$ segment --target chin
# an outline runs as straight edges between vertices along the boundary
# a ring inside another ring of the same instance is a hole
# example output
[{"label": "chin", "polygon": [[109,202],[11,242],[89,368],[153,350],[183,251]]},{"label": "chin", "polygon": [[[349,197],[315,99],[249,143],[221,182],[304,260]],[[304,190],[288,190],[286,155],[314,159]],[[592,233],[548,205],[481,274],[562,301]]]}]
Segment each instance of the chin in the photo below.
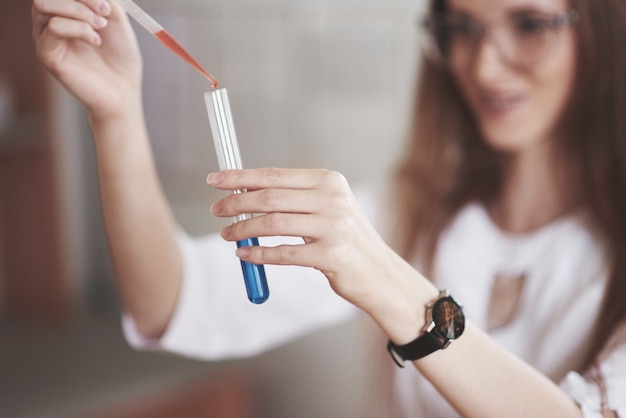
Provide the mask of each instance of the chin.
[{"label": "chin", "polygon": [[484,142],[492,149],[498,152],[509,154],[518,153],[530,146],[533,141],[528,138],[533,138],[532,135],[519,127],[506,127],[508,128],[490,129],[481,129]]}]

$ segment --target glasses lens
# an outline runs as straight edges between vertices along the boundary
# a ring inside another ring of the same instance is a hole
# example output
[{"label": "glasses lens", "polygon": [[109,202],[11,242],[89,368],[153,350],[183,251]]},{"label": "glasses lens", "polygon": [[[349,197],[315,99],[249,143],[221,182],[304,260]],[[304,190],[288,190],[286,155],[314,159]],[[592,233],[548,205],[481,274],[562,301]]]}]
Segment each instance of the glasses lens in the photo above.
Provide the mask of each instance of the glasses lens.
[{"label": "glasses lens", "polygon": [[509,58],[511,62],[522,64],[531,64],[543,58],[549,51],[557,35],[552,24],[551,20],[544,17],[529,17],[518,18],[512,22],[503,29],[499,40],[500,44],[501,52]]},{"label": "glasses lens", "polygon": [[550,16],[534,14],[520,15],[505,23],[491,28],[486,28],[482,23],[467,16],[443,15],[430,17],[420,22],[420,44],[425,57],[436,64],[449,65],[452,61],[462,65],[469,64],[469,61],[480,48],[483,42],[493,41],[503,59],[514,65],[531,65],[542,59],[547,55],[559,36],[559,28],[576,22],[575,15],[568,13]]},{"label": "glasses lens", "polygon": [[426,58],[437,64],[449,64],[451,59],[458,59],[474,49],[484,35],[484,30],[480,24],[469,19],[462,19],[451,16],[440,16],[425,19],[420,26],[421,31],[420,40],[422,50]]}]

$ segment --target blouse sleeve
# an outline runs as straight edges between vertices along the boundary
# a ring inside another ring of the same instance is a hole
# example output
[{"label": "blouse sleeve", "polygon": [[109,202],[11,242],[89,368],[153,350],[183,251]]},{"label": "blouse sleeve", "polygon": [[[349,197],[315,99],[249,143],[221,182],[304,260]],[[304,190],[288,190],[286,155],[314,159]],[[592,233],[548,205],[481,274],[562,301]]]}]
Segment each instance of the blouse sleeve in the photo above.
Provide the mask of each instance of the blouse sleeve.
[{"label": "blouse sleeve", "polygon": [[606,348],[592,367],[582,375],[575,372],[569,372],[561,386],[580,407],[585,418],[600,418],[615,417],[626,418],[626,325],[620,331],[609,343]]},{"label": "blouse sleeve", "polygon": [[[167,330],[160,340],[148,340],[139,333],[131,316],[124,313],[122,324],[126,339],[134,348],[162,350],[198,359],[213,360],[251,356],[278,346],[316,329],[345,321],[353,317],[358,310],[334,293],[323,275],[315,269],[290,266],[265,266],[270,294],[269,300],[258,306],[247,300],[239,259],[235,255],[236,246],[215,234],[201,238],[192,238],[181,231],[178,240],[183,259],[183,281],[176,309]],[[301,243],[297,239],[280,237],[267,239],[261,238],[261,245],[270,246]]]}]

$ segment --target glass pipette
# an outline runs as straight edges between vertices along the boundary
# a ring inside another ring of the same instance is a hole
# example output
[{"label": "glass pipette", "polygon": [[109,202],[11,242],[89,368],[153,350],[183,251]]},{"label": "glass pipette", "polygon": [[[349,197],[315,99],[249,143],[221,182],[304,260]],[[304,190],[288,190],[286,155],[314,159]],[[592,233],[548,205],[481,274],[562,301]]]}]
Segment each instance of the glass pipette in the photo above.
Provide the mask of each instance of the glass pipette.
[{"label": "glass pipette", "polygon": [[170,34],[148,14],[135,3],[131,0],[116,0],[130,16],[131,16],[142,26],[162,43],[184,60],[204,76],[211,82],[213,88],[216,88],[218,84],[217,80],[207,71],[184,49],[180,43],[175,40],[171,34]]},{"label": "glass pipette", "polygon": [[[228,95],[225,88],[220,88],[205,93],[205,100],[220,170],[239,169],[243,168],[235,131]],[[258,304],[265,302],[269,298],[269,293],[264,266],[255,264],[241,260],[241,265],[248,298],[251,302]],[[238,242],[236,247],[251,246],[259,246],[258,238],[249,238]],[[252,214],[242,214],[233,218],[233,222],[237,222],[252,218]],[[244,190],[234,190],[234,194],[246,192]]]}]

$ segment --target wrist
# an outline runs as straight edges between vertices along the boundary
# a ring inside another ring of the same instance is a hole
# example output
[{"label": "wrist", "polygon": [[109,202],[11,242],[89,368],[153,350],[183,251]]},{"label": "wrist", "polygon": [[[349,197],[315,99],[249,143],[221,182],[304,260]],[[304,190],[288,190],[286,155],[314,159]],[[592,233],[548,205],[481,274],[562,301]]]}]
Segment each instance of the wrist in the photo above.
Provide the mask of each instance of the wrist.
[{"label": "wrist", "polygon": [[144,118],[141,102],[137,104],[126,107],[117,114],[99,115],[90,114],[89,119],[96,151],[97,160],[103,174],[111,172],[119,174],[122,167],[127,167],[121,172],[143,172],[146,166],[152,167],[152,153]]},{"label": "wrist", "polygon": [[96,145],[100,145],[101,140],[106,138],[108,143],[116,139],[128,141],[130,135],[135,136],[145,131],[145,123],[143,105],[140,97],[134,95],[120,101],[112,110],[108,107],[103,107],[99,109],[88,109],[88,116],[89,124],[93,133]]},{"label": "wrist", "polygon": [[440,291],[436,299],[433,299],[426,307],[425,319],[427,324],[418,337],[408,343],[398,344],[391,339],[388,341],[387,348],[389,353],[396,364],[400,367],[404,367],[404,360],[419,360],[438,350],[444,349],[448,347],[452,340],[459,338],[463,334],[465,327],[465,319],[462,306],[457,303],[451,295],[449,291],[444,289]]},{"label": "wrist", "polygon": [[106,100],[99,100],[103,104],[87,106],[87,111],[90,124],[93,130],[103,129],[110,125],[117,125],[121,126],[128,125],[133,122],[138,120],[143,121],[143,105],[141,91],[133,91],[116,99],[114,103],[110,103]]},{"label": "wrist", "polygon": [[395,273],[388,276],[384,286],[379,294],[378,303],[368,310],[369,315],[374,319],[389,338],[398,344],[402,344],[411,341],[421,334],[423,329],[426,325],[424,307],[440,293],[434,285],[407,263],[403,261],[401,267],[397,269]]}]

